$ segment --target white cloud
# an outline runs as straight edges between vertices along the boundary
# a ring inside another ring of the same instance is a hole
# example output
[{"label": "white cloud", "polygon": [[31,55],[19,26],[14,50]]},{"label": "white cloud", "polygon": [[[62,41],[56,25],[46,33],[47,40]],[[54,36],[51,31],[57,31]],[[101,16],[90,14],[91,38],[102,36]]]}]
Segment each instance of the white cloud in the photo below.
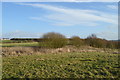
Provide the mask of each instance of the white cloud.
[{"label": "white cloud", "polygon": [[103,32],[96,33],[97,36],[101,38],[103,38],[109,40],[117,40],[118,38],[118,32],[107,31],[103,31]]},{"label": "white cloud", "polygon": [[[54,13],[53,14],[49,14],[48,16],[48,14],[43,16],[43,19],[47,21],[52,21],[51,23],[54,25],[64,26],[77,25],[83,25],[94,26],[98,25],[98,22],[102,22],[114,24],[117,24],[117,15],[115,15],[111,14],[98,11],[94,10],[87,10],[77,9],[73,9],[61,7],[49,5],[43,4],[27,4],[21,3],[21,5],[25,5],[34,7],[41,8],[52,11],[54,11]],[[42,18],[40,17],[33,17],[30,19],[38,20],[42,20]]]},{"label": "white cloud", "polygon": [[0,0],[3,2],[119,2],[119,0]]},{"label": "white cloud", "polygon": [[118,9],[118,6],[112,5],[107,5],[108,8],[116,10]]},{"label": "white cloud", "polygon": [[17,30],[17,31],[10,32],[2,34],[0,37],[7,38],[39,38],[44,34],[42,33],[34,33],[21,31]]}]

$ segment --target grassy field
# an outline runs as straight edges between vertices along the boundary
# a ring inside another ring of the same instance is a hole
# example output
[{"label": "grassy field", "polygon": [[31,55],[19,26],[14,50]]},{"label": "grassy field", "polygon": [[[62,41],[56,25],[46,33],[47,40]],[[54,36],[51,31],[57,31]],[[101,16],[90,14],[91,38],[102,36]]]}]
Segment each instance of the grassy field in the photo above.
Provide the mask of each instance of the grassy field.
[{"label": "grassy field", "polygon": [[32,42],[26,41],[28,42],[22,41],[23,42],[18,41],[6,40],[0,40],[0,46],[3,47],[14,47],[21,46],[25,47],[34,46],[39,46],[37,42]]},{"label": "grassy field", "polygon": [[23,43],[27,42],[31,42],[33,41],[28,41],[20,40],[22,41],[16,40],[0,40],[0,43],[20,43],[24,42]]},{"label": "grassy field", "polygon": [[26,43],[6,43],[0,44],[0,46],[5,47],[14,47],[17,46],[15,47],[20,46],[39,46],[37,42],[28,42]]},{"label": "grassy field", "polygon": [[118,54],[113,54],[92,52],[88,52],[86,53],[71,53],[53,54],[41,54],[37,55],[37,54],[32,55],[7,57],[3,57],[3,78],[117,78],[118,72],[120,66],[118,66]]},{"label": "grassy field", "polygon": [[8,40],[0,40],[0,43],[10,43],[14,41]]},{"label": "grassy field", "polygon": [[21,47],[19,46],[24,47],[34,47],[41,46],[45,46],[47,45],[43,45],[42,41],[41,43],[40,43],[32,41],[19,41],[15,40],[17,41],[7,40],[0,40],[0,47]]}]

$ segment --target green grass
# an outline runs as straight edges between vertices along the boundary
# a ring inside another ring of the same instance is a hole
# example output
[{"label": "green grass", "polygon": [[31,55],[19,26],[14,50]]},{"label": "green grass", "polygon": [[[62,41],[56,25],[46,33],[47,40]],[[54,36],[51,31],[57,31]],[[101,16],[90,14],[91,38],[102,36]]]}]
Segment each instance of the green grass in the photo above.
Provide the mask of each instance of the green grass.
[{"label": "green grass", "polygon": [[14,41],[8,40],[0,40],[0,43],[7,43],[12,42]]},{"label": "green grass", "polygon": [[22,43],[29,42],[33,42],[33,41],[21,40],[0,40],[0,43]]},{"label": "green grass", "polygon": [[24,42],[26,41],[21,41],[13,40],[15,41],[11,40],[0,40],[0,47],[10,47],[21,46],[25,47],[24,46],[30,47],[28,46],[38,46],[40,45],[36,42],[30,41],[32,42],[28,41]]},{"label": "green grass", "polygon": [[37,42],[28,42],[26,43],[6,43],[0,44],[0,46],[4,47],[8,47],[21,46],[39,46]]},{"label": "green grass", "polygon": [[17,43],[13,42],[15,43],[0,43],[0,47],[19,47],[17,46],[26,47],[30,47],[43,46],[47,46],[47,44],[45,44],[41,42],[42,43],[34,42],[25,42],[27,43],[23,42],[21,43]]},{"label": "green grass", "polygon": [[116,54],[98,53],[96,52],[97,53],[88,52],[90,53],[71,53],[53,54],[41,54],[37,55],[37,54],[32,55],[7,57],[3,57],[3,78],[89,78],[117,78],[118,72],[120,66],[118,66],[118,55]]},{"label": "green grass", "polygon": [[0,43],[0,47],[16,47],[20,46],[23,47],[27,47],[40,46],[47,46],[41,42],[41,43],[30,41],[32,42],[28,41],[25,41],[27,42],[23,41],[22,42],[18,41],[6,40],[1,40]]}]

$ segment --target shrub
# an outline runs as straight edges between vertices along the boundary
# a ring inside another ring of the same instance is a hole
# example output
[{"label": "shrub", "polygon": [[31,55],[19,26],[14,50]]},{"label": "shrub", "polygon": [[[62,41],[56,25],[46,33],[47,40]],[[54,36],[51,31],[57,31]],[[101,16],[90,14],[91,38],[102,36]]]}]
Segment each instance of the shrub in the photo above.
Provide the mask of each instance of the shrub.
[{"label": "shrub", "polygon": [[54,32],[50,32],[45,34],[44,34],[42,38],[46,39],[53,38],[53,39],[58,38],[65,38],[65,36],[59,33]]},{"label": "shrub", "polygon": [[67,43],[67,39],[63,38],[50,38],[52,39],[47,39],[46,41],[48,45],[47,46],[47,47],[54,48],[60,48],[66,45]]},{"label": "shrub", "polygon": [[94,47],[101,48],[106,48],[106,40],[105,40],[98,38],[88,38],[84,41],[86,41],[87,45]]},{"label": "shrub", "polygon": [[111,41],[107,41],[106,47],[109,48],[115,48],[115,46],[113,42]]},{"label": "shrub", "polygon": [[61,33],[49,32],[51,33],[44,34],[43,37],[44,41],[39,43],[44,47],[53,48],[60,48],[66,45],[67,44],[67,40],[64,35],[60,34]]},{"label": "shrub", "polygon": [[119,48],[119,44],[120,42],[118,41],[110,41],[98,38],[97,37],[95,34],[91,34],[93,35],[88,36],[86,40],[85,38],[85,42],[90,46],[100,48],[107,48],[118,49]]},{"label": "shrub", "polygon": [[111,48],[114,49],[114,48],[118,49],[119,48],[119,44],[120,42],[116,41],[107,41],[107,48]]},{"label": "shrub", "polygon": [[79,38],[78,36],[73,36],[70,41],[70,44],[76,46],[77,47],[81,47],[79,46],[85,45],[84,42],[84,40]]}]

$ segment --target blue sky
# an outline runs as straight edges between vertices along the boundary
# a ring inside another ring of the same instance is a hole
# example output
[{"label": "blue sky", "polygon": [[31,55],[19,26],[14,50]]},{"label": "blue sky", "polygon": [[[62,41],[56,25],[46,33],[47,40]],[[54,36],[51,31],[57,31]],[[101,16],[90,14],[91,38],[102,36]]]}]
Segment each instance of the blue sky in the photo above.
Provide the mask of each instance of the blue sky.
[{"label": "blue sky", "polygon": [[51,32],[58,32],[65,35],[66,37],[70,37],[76,35],[82,38],[86,38],[88,36],[93,33],[95,33],[98,37],[107,39],[112,40],[114,40],[118,38],[118,24],[117,22],[118,12],[117,1],[116,3],[110,2],[86,2],[30,2],[26,2],[21,3],[13,2],[3,2],[2,9],[2,13],[3,13],[2,17],[3,25],[2,32],[3,30],[3,37],[41,37],[44,33]]},{"label": "blue sky", "polygon": [[2,0],[2,2],[119,2],[119,0]]}]

